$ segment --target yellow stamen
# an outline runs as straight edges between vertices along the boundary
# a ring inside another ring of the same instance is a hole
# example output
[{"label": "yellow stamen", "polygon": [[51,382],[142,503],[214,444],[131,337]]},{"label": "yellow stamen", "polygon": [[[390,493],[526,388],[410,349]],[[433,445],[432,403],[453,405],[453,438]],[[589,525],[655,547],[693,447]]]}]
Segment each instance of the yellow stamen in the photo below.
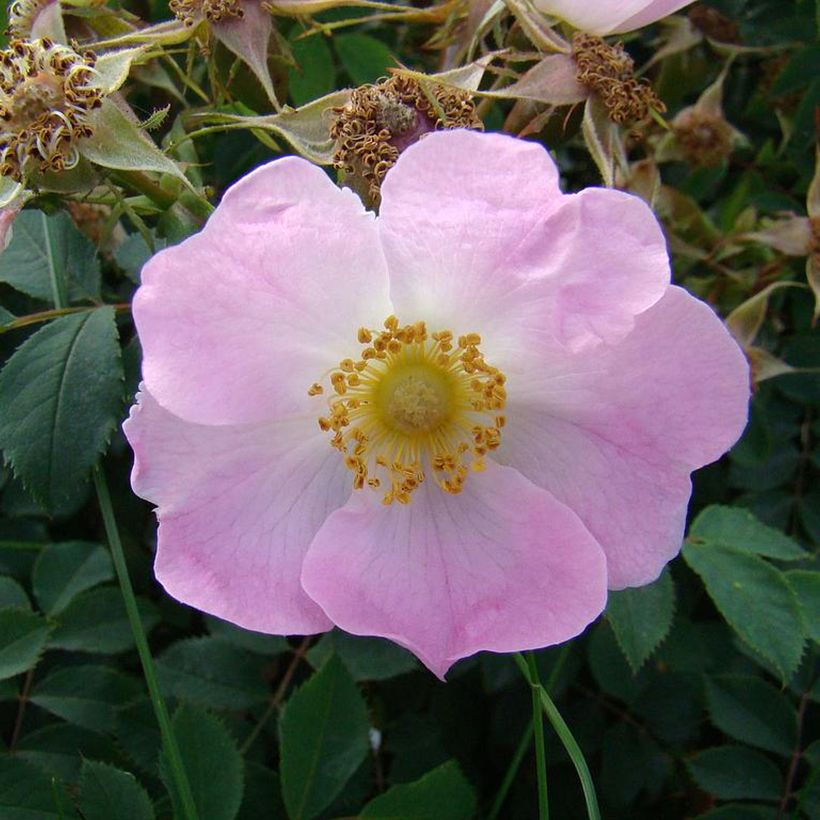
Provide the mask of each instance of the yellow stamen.
[{"label": "yellow stamen", "polygon": [[[410,504],[412,494],[426,479],[429,470],[440,489],[453,494],[460,493],[470,472],[478,473],[486,469],[485,456],[500,446],[506,398],[505,375],[487,363],[479,349],[482,336],[473,332],[458,337],[456,348],[452,331],[442,330],[429,335],[424,321],[402,326],[396,316],[387,317],[382,330],[359,328],[356,339],[364,347],[358,360],[344,358],[329,376],[328,411],[318,419],[321,430],[332,433],[331,445],[339,450],[353,476],[353,488],[383,489],[383,503]],[[307,390],[311,397],[325,392],[317,382]]]}]

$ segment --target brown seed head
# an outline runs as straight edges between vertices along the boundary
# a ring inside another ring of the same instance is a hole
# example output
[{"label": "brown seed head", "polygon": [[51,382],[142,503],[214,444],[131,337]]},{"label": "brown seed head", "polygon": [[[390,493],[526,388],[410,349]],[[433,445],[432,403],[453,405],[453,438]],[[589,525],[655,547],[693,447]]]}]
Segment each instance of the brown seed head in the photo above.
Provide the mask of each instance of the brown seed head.
[{"label": "brown seed head", "polygon": [[600,37],[578,31],[573,37],[572,47],[577,69],[576,80],[597,94],[606,108],[610,119],[620,124],[644,119],[652,109],[661,112],[666,111],[665,106],[646,80],[634,78],[634,63],[621,44],[610,45]]},{"label": "brown seed head", "polygon": [[211,23],[216,23],[232,19],[240,19],[245,16],[241,0],[170,0],[169,7],[176,17],[187,25],[191,26],[204,19]]},{"label": "brown seed head", "polygon": [[7,49],[0,51],[0,174],[21,181],[32,162],[42,172],[49,170],[60,171],[73,167],[79,159],[76,147],[77,140],[93,134],[88,115],[102,103],[103,93],[95,84],[95,56],[90,53],[81,54],[66,46],[43,39],[34,41],[12,40]]},{"label": "brown seed head", "polygon": [[672,124],[676,140],[688,161],[693,165],[700,167],[716,167],[733,152],[733,130],[727,121],[718,113],[693,107],[681,111],[675,118]]},{"label": "brown seed head", "polygon": [[480,130],[484,127],[477,116],[472,96],[467,92],[449,88],[430,82],[423,87],[413,79],[397,75],[373,85],[364,85],[354,90],[348,103],[343,107],[334,109],[335,118],[330,135],[337,141],[333,165],[364,184],[366,194],[376,203],[382,181],[403,150],[431,131],[461,127]]}]

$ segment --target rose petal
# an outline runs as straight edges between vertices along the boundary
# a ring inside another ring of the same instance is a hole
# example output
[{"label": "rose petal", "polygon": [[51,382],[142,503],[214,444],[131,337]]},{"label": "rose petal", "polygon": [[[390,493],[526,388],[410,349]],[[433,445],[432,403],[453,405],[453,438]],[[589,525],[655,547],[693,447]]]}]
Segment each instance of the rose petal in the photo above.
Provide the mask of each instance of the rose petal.
[{"label": "rose petal", "polygon": [[182,418],[201,423],[236,424],[268,420],[279,415],[312,411],[306,390],[355,346],[358,326],[379,324],[392,310],[387,295],[386,269],[373,218],[351,192],[338,189],[320,169],[301,159],[288,157],[259,168],[228,190],[203,231],[179,245],[160,252],[146,264],[134,303],[134,316],[143,348],[143,375],[147,388],[161,405]]},{"label": "rose petal", "polygon": [[158,505],[159,531],[155,573],[169,594],[181,601],[249,629],[280,634],[309,634],[329,629],[331,624],[318,606],[304,593],[300,581],[303,558],[311,540],[329,513],[345,503],[351,492],[349,473],[313,419],[293,419],[273,424],[211,427],[185,422],[160,407],[150,394],[143,392],[123,428],[136,456],[131,483],[136,493]]},{"label": "rose petal", "polygon": [[623,20],[611,33],[621,33],[636,30],[662,19],[691,4],[694,0],[654,0],[646,5],[646,7],[627,19]]},{"label": "rose petal", "polygon": [[424,481],[408,506],[382,506],[374,493],[356,492],[345,507],[331,515],[318,533],[305,559],[302,580],[306,590],[340,627],[355,634],[384,636],[411,650],[440,678],[456,660],[482,650],[505,652],[534,648],[562,642],[580,633],[601,611],[605,602],[606,567],[601,549],[569,509],[509,468],[491,464],[484,473],[469,478],[461,495],[443,493],[432,481]]},{"label": "rose petal", "polygon": [[431,328],[481,333],[489,360],[499,367],[530,346],[576,349],[619,338],[631,330],[635,315],[647,309],[662,295],[669,281],[668,257],[662,230],[648,206],[639,198],[611,190],[593,189],[565,197],[558,192],[555,166],[542,147],[509,137],[464,131],[451,131],[432,134],[406,150],[386,177],[378,223],[388,261],[394,307],[402,321],[425,320]]},{"label": "rose petal", "polygon": [[536,7],[545,13],[554,15],[570,23],[575,27],[589,33],[603,35],[611,33],[629,31],[639,28],[664,17],[693,2],[693,0],[595,0],[595,2],[579,2],[579,0],[535,0]]},{"label": "rose petal", "polygon": [[650,583],[680,548],[690,490],[689,472],[720,457],[737,439],[745,426],[749,393],[748,365],[742,353],[712,309],[677,287],[670,287],[662,301],[637,318],[635,330],[618,345],[603,347],[561,362],[548,358],[508,398],[507,421],[497,459],[513,466],[575,511],[602,546],[607,554],[610,589]]}]

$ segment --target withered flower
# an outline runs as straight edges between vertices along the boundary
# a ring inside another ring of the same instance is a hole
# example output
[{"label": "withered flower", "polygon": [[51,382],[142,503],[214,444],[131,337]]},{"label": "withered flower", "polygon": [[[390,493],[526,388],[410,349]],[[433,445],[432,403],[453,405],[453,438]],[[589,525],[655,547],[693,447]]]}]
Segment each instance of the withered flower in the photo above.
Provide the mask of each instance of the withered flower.
[{"label": "withered flower", "polygon": [[732,153],[736,137],[736,132],[720,112],[694,106],[683,110],[673,119],[672,126],[676,140],[686,159],[693,165],[706,168],[716,167]]},{"label": "withered flower", "polygon": [[644,119],[652,109],[662,113],[667,109],[646,80],[636,78],[634,74],[634,62],[620,43],[609,45],[601,37],[577,31],[572,40],[572,54],[577,66],[576,80],[597,94],[606,108],[609,118],[614,122],[620,124]]},{"label": "withered flower", "polygon": [[333,109],[336,118],[331,128],[331,136],[337,141],[333,165],[347,174],[349,183],[362,188],[360,192],[374,202],[378,201],[380,186],[388,170],[393,166],[404,149],[432,131],[456,128],[483,129],[470,93],[433,83],[422,85],[411,77],[395,75],[376,84],[368,84],[355,89],[345,106]]},{"label": "withered flower", "polygon": [[217,23],[233,19],[243,19],[245,12],[239,0],[170,0],[169,7],[178,19],[190,26],[194,25],[203,18],[210,23]]},{"label": "withered flower", "polygon": [[61,171],[75,166],[79,159],[77,144],[80,139],[91,136],[93,128],[89,120],[90,114],[101,105],[105,93],[96,85],[95,56],[90,53],[79,53],[68,46],[57,44],[47,39],[27,41],[17,39],[11,41],[7,49],[0,51],[0,175],[10,177],[19,183],[29,171]]}]

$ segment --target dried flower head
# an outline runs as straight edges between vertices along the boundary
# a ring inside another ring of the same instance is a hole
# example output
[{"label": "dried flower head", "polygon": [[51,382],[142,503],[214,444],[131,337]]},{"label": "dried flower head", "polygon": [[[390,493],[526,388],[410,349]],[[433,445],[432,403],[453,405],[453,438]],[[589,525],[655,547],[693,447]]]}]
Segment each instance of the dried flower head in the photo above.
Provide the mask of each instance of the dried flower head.
[{"label": "dried flower head", "polygon": [[349,102],[344,107],[333,109],[336,118],[331,128],[331,136],[337,141],[333,165],[363,183],[365,194],[376,201],[384,176],[397,160],[401,152],[429,132],[453,128],[483,129],[483,125],[477,116],[472,96],[467,92],[430,83],[423,87],[414,79],[397,75],[376,84],[361,86],[353,91]]},{"label": "dried flower head", "polygon": [[8,9],[8,24],[7,33],[12,37],[24,39],[30,37],[37,17],[48,6],[55,0],[13,0]]},{"label": "dried flower head", "polygon": [[694,106],[683,110],[677,115],[672,124],[676,140],[687,160],[693,165],[701,167],[716,167],[732,153],[735,136],[735,131],[720,112],[701,107]]},{"label": "dried flower head", "polygon": [[91,52],[81,54],[66,46],[43,39],[34,41],[12,40],[8,48],[0,52],[0,174],[21,181],[31,163],[41,171],[60,171],[73,167],[78,162],[77,141],[93,134],[88,115],[101,105],[104,94],[96,84],[95,57]]},{"label": "dried flower head", "polygon": [[705,35],[717,41],[727,43],[740,43],[739,26],[732,20],[716,9],[702,4],[697,4],[689,11],[688,16],[692,24]]},{"label": "dried flower head", "polygon": [[606,108],[611,120],[619,124],[644,119],[652,109],[661,112],[666,111],[665,106],[646,80],[634,77],[634,62],[620,43],[611,46],[599,36],[578,32],[573,36],[572,47],[577,69],[576,80],[597,94]]},{"label": "dried flower head", "polygon": [[187,25],[191,26],[204,19],[211,23],[218,23],[226,20],[243,18],[245,13],[240,0],[170,0],[169,7],[176,17]]}]

